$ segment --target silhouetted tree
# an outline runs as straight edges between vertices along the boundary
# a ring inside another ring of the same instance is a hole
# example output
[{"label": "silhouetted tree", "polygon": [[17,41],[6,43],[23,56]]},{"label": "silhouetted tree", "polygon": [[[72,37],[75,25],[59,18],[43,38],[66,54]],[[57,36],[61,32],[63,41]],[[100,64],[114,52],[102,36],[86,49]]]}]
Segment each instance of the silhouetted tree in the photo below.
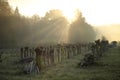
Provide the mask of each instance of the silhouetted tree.
[{"label": "silhouetted tree", "polygon": [[68,23],[66,18],[64,17],[63,16],[62,12],[59,10],[58,10],[54,9],[56,10],[51,10],[47,12],[45,16],[41,18],[41,19],[36,25],[35,23],[34,32],[33,33],[36,44],[38,44],[40,42],[49,42],[47,43],[55,42],[59,42],[63,40],[64,32],[65,34],[66,27]]},{"label": "silhouetted tree", "polygon": [[48,11],[45,16],[44,18],[48,19],[49,20],[55,19],[61,17],[63,17],[62,11],[57,9],[53,9],[53,10]]},{"label": "silhouetted tree", "polygon": [[70,42],[74,43],[79,42],[89,42],[95,40],[96,36],[96,34],[92,26],[86,22],[84,17],[83,17],[81,12],[79,11],[77,11],[76,18],[76,20],[70,25],[69,34],[69,38]]},{"label": "silhouetted tree", "polygon": [[6,0],[0,0],[0,16],[8,16],[12,15],[12,10],[9,4]]},{"label": "silhouetted tree", "polygon": [[15,16],[20,16],[19,10],[18,7],[16,7],[14,13]]}]

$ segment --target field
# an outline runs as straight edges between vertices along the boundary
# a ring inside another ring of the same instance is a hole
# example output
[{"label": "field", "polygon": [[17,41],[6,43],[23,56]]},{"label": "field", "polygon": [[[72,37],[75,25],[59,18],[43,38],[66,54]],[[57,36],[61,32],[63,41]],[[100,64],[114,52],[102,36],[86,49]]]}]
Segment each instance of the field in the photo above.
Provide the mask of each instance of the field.
[{"label": "field", "polygon": [[83,53],[84,55],[85,51],[81,54],[70,59],[65,60],[60,63],[54,65],[43,70],[38,74],[34,73],[28,74],[23,74],[21,71],[22,65],[18,64],[17,62],[19,59],[19,53],[13,53],[10,51],[8,51],[5,55],[4,53],[2,57],[3,61],[3,62],[0,63],[0,80],[120,80],[120,52],[117,47],[115,48],[111,48],[106,52],[104,53],[103,57],[100,58],[95,65],[84,68],[81,68],[77,66],[78,62],[83,58]]}]

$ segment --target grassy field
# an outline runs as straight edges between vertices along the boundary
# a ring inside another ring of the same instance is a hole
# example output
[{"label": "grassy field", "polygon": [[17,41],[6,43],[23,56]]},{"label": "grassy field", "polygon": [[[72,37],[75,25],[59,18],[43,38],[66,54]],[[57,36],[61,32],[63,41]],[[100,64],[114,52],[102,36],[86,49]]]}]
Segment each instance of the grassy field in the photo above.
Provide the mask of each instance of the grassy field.
[{"label": "grassy field", "polygon": [[98,60],[96,65],[87,67],[88,68],[79,68],[77,67],[77,63],[82,59],[83,55],[83,54],[76,56],[70,59],[68,59],[62,62],[51,67],[47,68],[43,70],[42,70],[40,74],[36,74],[32,73],[33,74],[28,74],[26,75],[21,73],[21,65],[16,63],[19,57],[19,55],[17,54],[8,53],[3,55],[4,60],[1,64],[0,62],[0,80],[120,80],[120,51],[118,51],[118,48],[112,48],[114,49],[109,49],[104,55],[101,59]]}]

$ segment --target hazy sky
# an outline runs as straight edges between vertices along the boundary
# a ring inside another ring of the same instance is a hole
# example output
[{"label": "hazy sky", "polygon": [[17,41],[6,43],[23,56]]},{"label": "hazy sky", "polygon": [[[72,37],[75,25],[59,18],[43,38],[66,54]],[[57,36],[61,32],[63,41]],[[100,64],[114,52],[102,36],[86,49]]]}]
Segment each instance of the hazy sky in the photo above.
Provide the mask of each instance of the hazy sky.
[{"label": "hazy sky", "polygon": [[14,8],[17,6],[19,7],[20,13],[24,14],[25,15],[30,16],[34,14],[38,14],[42,16],[43,16],[45,12],[51,9],[61,9],[63,11],[64,15],[70,18],[71,18],[75,15],[74,14],[75,9],[79,9],[81,10],[83,14],[86,19],[87,22],[93,25],[97,25],[114,24],[119,24],[120,22],[120,0],[8,0],[11,6]]}]

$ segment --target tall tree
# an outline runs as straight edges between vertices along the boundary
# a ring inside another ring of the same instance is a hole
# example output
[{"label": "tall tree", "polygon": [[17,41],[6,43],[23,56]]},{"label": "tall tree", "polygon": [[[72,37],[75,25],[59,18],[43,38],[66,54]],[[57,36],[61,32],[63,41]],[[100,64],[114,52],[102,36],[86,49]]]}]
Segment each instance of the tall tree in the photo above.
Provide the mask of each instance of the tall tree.
[{"label": "tall tree", "polygon": [[50,20],[61,17],[63,17],[62,11],[57,9],[53,9],[53,10],[48,11],[45,16],[45,18],[49,19]]},{"label": "tall tree", "polygon": [[69,34],[69,38],[70,42],[74,43],[79,42],[86,42],[93,41],[95,39],[96,35],[96,34],[92,26],[86,22],[84,17],[83,17],[81,12],[79,11],[77,11],[76,18],[76,20],[70,25]]},{"label": "tall tree", "polygon": [[0,0],[0,16],[8,16],[12,15],[12,10],[9,4],[6,0]]},{"label": "tall tree", "polygon": [[39,41],[48,42],[60,42],[61,41],[62,42],[65,37],[64,36],[65,30],[66,32],[66,27],[68,23],[66,18],[63,16],[61,11],[59,10],[51,10],[47,12],[45,16],[41,18],[41,19],[34,27],[34,35],[33,33],[34,37],[35,41],[36,39],[36,43],[41,42]]},{"label": "tall tree", "polygon": [[18,7],[16,7],[14,13],[15,16],[20,16],[19,10]]}]

